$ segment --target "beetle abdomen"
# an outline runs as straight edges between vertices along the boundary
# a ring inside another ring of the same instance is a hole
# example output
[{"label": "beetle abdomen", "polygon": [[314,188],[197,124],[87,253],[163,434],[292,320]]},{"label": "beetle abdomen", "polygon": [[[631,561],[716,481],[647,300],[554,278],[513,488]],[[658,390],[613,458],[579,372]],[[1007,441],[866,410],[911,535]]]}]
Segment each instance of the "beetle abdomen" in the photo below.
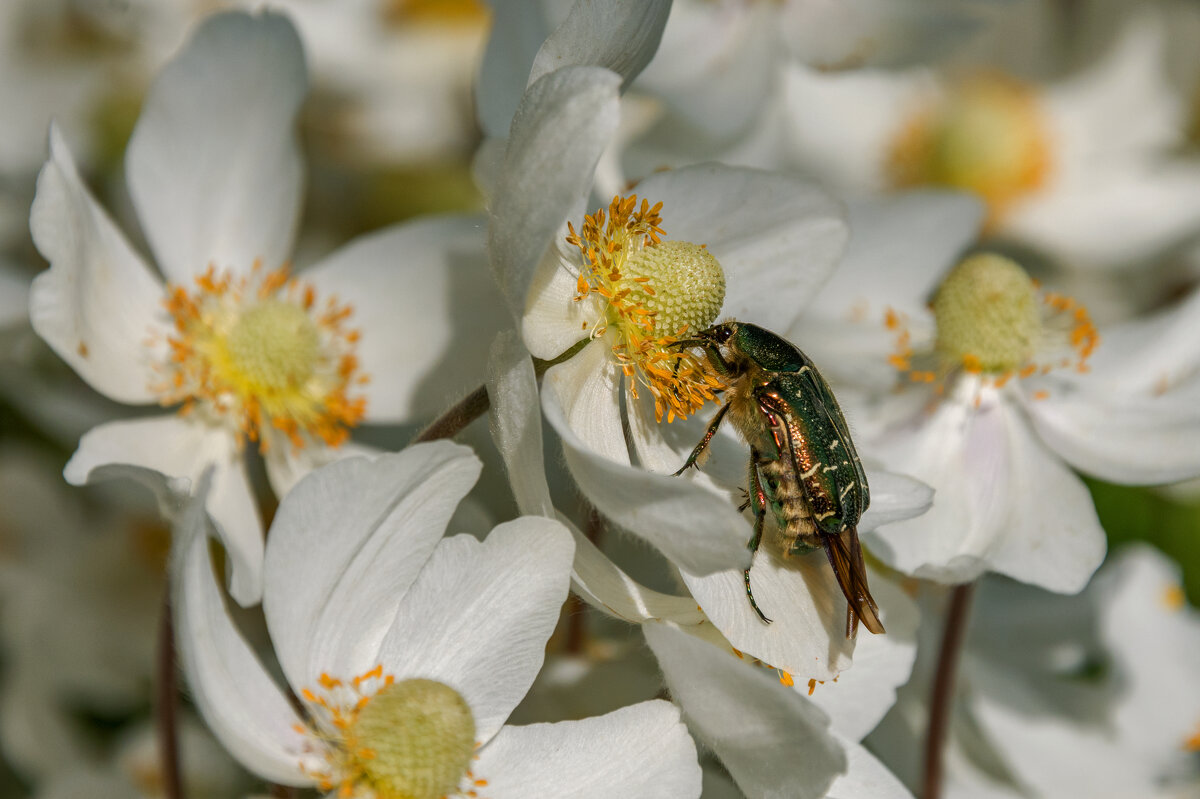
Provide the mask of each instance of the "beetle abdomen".
[{"label": "beetle abdomen", "polygon": [[791,554],[798,542],[807,547],[815,547],[820,545],[816,535],[816,528],[806,496],[794,470],[785,465],[783,461],[777,459],[761,464],[761,470],[766,480],[768,495],[779,526],[791,545],[785,550],[785,554]]}]

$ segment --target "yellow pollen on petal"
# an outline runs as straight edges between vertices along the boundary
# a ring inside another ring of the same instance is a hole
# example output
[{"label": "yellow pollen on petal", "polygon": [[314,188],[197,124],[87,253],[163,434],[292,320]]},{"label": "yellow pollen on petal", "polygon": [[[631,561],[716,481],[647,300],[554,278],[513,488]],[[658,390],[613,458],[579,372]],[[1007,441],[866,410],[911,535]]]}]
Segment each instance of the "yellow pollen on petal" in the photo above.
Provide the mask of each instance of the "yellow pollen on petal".
[{"label": "yellow pollen on petal", "polygon": [[475,723],[470,707],[459,693],[443,683],[427,679],[396,680],[378,667],[345,682],[323,675],[319,681],[320,693],[310,688],[301,692],[314,720],[304,731],[318,741],[327,765],[321,770],[301,769],[316,782],[318,789],[342,797],[361,797],[365,799],[435,799],[458,794],[461,786],[485,787],[487,781],[474,778],[469,767],[476,754]]},{"label": "yellow pollen on petal", "polygon": [[[1065,295],[1044,291],[1011,259],[992,253],[977,253],[966,258],[947,275],[931,303],[936,331],[931,349],[920,349],[914,343],[909,319],[890,308],[884,315],[884,325],[896,340],[889,363],[914,383],[934,384],[938,394],[944,394],[945,381],[959,372],[977,376],[984,384],[1000,390],[1013,381],[1038,377],[1063,367],[1087,372],[1089,359],[1099,342],[1099,336],[1085,307]],[[1034,400],[1048,396],[1043,388],[1031,393]]]},{"label": "yellow pollen on petal", "polygon": [[949,87],[945,97],[918,110],[902,126],[891,142],[887,156],[887,173],[892,185],[899,188],[927,185],[939,185],[971,191],[981,196],[988,205],[987,226],[993,230],[1010,207],[1045,184],[1050,168],[1051,137],[1035,90],[1009,77],[996,74],[979,75]]},{"label": "yellow pollen on petal", "polygon": [[647,199],[615,197],[608,208],[586,216],[578,232],[572,223],[567,242],[579,249],[582,257],[575,301],[598,297],[604,314],[590,324],[593,337],[607,336],[612,342],[613,359],[630,381],[630,393],[637,398],[639,385],[648,389],[654,398],[657,419],[685,418],[713,399],[725,384],[704,359],[681,347],[680,342],[714,323],[724,302],[725,280],[721,265],[705,246],[677,240],[663,240],[661,202],[651,207]]},{"label": "yellow pollen on petal", "polygon": [[1196,732],[1187,739],[1184,743],[1184,749],[1190,752],[1200,752],[1200,723],[1197,724]]},{"label": "yellow pollen on petal", "polygon": [[211,267],[195,279],[193,288],[169,285],[166,307],[175,324],[167,341],[168,361],[159,367],[161,381],[153,386],[163,405],[181,404],[180,413],[200,412],[231,423],[243,437],[267,447],[267,430],[279,430],[299,449],[310,436],[334,447],[343,442],[365,413],[365,398],[351,395],[368,380],[359,371],[355,350],[360,334],[347,326],[353,309],[331,298],[320,304],[313,288],[290,277],[286,268],[267,272],[257,262],[249,274],[236,277]]},{"label": "yellow pollen on petal", "polygon": [[1176,584],[1171,584],[1166,586],[1163,592],[1162,599],[1163,604],[1169,611],[1179,611],[1185,606],[1186,602],[1185,592],[1181,586]]},{"label": "yellow pollen on petal", "polygon": [[490,17],[489,8],[483,0],[386,0],[381,9],[385,22],[393,24],[409,24],[418,23],[444,25],[484,26]]}]

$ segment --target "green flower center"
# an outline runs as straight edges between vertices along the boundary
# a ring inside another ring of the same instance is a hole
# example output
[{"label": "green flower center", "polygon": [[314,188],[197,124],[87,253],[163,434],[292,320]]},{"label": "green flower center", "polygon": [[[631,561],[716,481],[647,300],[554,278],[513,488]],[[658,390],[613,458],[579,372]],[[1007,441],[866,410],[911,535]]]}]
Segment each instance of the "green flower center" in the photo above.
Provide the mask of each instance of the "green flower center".
[{"label": "green flower center", "polygon": [[470,708],[460,694],[445,684],[427,679],[409,679],[387,685],[369,699],[358,715],[348,736],[353,739],[361,759],[360,766],[368,782],[375,790],[377,799],[436,799],[454,793],[468,769],[475,747],[475,724]]},{"label": "green flower center", "polygon": [[653,246],[642,248],[625,262],[621,281],[629,290],[627,302],[653,313],[652,335],[657,338],[677,335],[683,327],[693,333],[706,329],[715,322],[724,302],[726,283],[721,265],[706,247],[685,241],[669,240]]},{"label": "green flower center", "polygon": [[936,349],[943,362],[966,367],[970,371],[1001,373],[1018,369],[1034,355],[1043,331],[1040,302],[1035,284],[1021,268],[1010,259],[994,254],[977,254],[967,258],[949,274],[939,289],[933,303],[937,330]]}]

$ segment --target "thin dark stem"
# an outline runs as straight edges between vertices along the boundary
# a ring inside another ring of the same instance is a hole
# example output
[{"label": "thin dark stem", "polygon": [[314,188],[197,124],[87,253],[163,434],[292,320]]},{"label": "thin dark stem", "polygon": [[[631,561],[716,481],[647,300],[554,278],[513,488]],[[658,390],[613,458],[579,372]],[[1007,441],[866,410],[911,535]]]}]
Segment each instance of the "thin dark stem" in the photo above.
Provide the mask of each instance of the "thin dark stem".
[{"label": "thin dark stem", "polygon": [[472,422],[488,411],[490,402],[485,385],[481,385],[437,418],[414,439],[413,443],[425,442],[454,437]]},{"label": "thin dark stem", "polygon": [[182,784],[177,732],[177,699],[178,695],[176,657],[169,585],[164,592],[161,610],[157,647],[155,714],[158,750],[162,775],[163,792],[165,799],[183,799],[184,793]]},{"label": "thin dark stem", "polygon": [[270,784],[269,789],[269,796],[279,799],[297,799],[299,795],[298,788],[276,784]]},{"label": "thin dark stem", "polygon": [[[412,443],[425,442],[453,437],[490,409],[490,401],[485,384],[475,389],[432,422],[414,438]],[[551,367],[563,362],[576,354],[589,342],[585,339],[552,360],[533,359],[535,374],[539,381],[543,374]]]},{"label": "thin dark stem", "polygon": [[926,738],[923,799],[940,799],[942,784],[942,763],[947,733],[953,704],[958,664],[966,631],[974,589],[974,582],[957,586],[952,590],[947,611],[935,676],[931,691],[929,718]]}]

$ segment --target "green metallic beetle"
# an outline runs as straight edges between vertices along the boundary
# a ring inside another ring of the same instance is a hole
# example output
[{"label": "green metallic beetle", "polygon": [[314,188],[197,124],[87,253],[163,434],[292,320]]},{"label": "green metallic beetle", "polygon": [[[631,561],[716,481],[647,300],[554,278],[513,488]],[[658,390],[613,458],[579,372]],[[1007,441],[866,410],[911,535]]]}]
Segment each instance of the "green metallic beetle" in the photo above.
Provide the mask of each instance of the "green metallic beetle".
[{"label": "green metallic beetle", "polygon": [[[756,552],[761,541],[768,504],[789,543],[784,555],[803,554],[823,547],[847,602],[846,635],[853,638],[860,620],[871,633],[885,633],[869,588],[857,526],[870,501],[866,476],[833,393],[810,359],[790,342],[754,324],[730,321],[712,327],[678,343],[682,348],[701,348],[716,371],[727,381],[726,400],[677,475],[696,464],[727,415],[750,446],[748,505],[753,505],[755,518],[750,550]],[[744,571],[746,591],[753,609],[764,622],[771,623],[757,605],[750,587],[750,569]]]}]

